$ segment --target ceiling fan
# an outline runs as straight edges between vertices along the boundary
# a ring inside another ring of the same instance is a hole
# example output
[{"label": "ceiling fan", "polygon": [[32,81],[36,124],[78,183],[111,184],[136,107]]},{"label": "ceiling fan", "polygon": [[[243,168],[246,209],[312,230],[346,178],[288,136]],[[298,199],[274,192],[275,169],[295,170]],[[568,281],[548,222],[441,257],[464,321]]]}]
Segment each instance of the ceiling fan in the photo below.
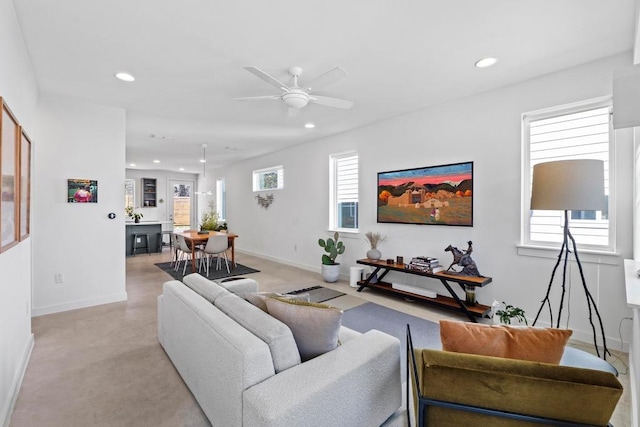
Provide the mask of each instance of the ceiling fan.
[{"label": "ceiling fan", "polygon": [[336,67],[329,71],[307,82],[304,86],[300,86],[298,80],[303,71],[301,67],[293,66],[288,69],[288,73],[292,76],[293,83],[288,85],[256,67],[243,67],[248,71],[263,80],[281,90],[282,94],[276,95],[255,96],[249,97],[235,98],[235,100],[262,100],[266,99],[281,100],[289,109],[290,113],[294,113],[311,103],[335,108],[350,109],[354,104],[354,102],[336,98],[312,94],[312,91],[320,90],[325,87],[340,80],[348,75],[342,68]]}]

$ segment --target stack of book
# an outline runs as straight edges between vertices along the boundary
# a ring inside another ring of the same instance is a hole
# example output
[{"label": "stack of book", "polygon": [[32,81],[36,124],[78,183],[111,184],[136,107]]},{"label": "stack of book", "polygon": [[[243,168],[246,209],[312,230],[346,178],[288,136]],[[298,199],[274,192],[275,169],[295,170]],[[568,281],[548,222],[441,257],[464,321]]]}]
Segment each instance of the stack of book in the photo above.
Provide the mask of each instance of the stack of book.
[{"label": "stack of book", "polygon": [[409,268],[412,269],[432,273],[434,273],[445,270],[439,263],[438,258],[423,256],[413,257],[409,265]]}]

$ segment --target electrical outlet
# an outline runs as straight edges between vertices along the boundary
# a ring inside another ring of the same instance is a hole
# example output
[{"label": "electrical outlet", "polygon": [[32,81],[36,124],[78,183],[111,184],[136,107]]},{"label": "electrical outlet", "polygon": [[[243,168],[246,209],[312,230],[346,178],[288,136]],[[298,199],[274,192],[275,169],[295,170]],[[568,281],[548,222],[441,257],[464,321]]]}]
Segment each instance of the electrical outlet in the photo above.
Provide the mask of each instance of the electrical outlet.
[{"label": "electrical outlet", "polygon": [[141,243],[141,239],[142,238],[138,237],[136,242],[139,243]]},{"label": "electrical outlet", "polygon": [[64,282],[64,278],[63,274],[59,273],[54,275],[54,279],[55,283],[62,283]]},{"label": "electrical outlet", "polygon": [[294,245],[294,251],[297,251],[297,245]]}]

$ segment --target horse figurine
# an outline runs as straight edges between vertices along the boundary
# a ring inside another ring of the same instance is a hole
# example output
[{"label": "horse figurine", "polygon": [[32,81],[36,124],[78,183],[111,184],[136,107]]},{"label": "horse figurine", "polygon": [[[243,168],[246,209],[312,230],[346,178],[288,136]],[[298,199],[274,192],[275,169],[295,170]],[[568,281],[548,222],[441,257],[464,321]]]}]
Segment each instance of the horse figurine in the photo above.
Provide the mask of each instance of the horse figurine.
[{"label": "horse figurine", "polygon": [[453,257],[453,261],[449,267],[448,267],[447,271],[451,270],[454,265],[458,265],[463,268],[459,273],[454,270],[450,272],[457,274],[468,276],[481,276],[474,261],[473,260],[470,255],[473,252],[472,241],[468,241],[468,247],[466,251],[461,251],[456,247],[454,247],[450,244],[446,249],[445,247],[445,252],[452,252]]}]

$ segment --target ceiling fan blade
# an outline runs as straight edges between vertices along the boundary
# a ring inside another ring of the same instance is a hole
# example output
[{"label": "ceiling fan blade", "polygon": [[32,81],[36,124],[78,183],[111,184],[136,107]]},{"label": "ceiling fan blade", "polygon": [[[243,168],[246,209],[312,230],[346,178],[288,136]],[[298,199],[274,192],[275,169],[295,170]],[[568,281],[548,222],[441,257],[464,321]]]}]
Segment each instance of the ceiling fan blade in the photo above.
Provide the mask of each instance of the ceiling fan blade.
[{"label": "ceiling fan blade", "polygon": [[284,91],[289,92],[290,88],[288,86],[269,74],[255,67],[249,66],[251,67],[243,67],[248,71],[265,81],[274,86],[275,86]]},{"label": "ceiling fan blade", "polygon": [[232,99],[242,101],[247,100],[260,100],[267,99],[280,100],[282,96],[278,95],[267,95],[263,96],[257,96],[245,97],[234,98]]},{"label": "ceiling fan blade", "polygon": [[309,101],[313,103],[330,107],[337,108],[345,109],[349,109],[355,104],[351,101],[349,101],[330,97],[322,96],[318,96],[314,95],[309,97]]},{"label": "ceiling fan blade", "polygon": [[335,68],[313,79],[305,84],[305,88],[310,91],[315,91],[320,90],[348,76],[348,73],[340,67],[335,67]]}]

